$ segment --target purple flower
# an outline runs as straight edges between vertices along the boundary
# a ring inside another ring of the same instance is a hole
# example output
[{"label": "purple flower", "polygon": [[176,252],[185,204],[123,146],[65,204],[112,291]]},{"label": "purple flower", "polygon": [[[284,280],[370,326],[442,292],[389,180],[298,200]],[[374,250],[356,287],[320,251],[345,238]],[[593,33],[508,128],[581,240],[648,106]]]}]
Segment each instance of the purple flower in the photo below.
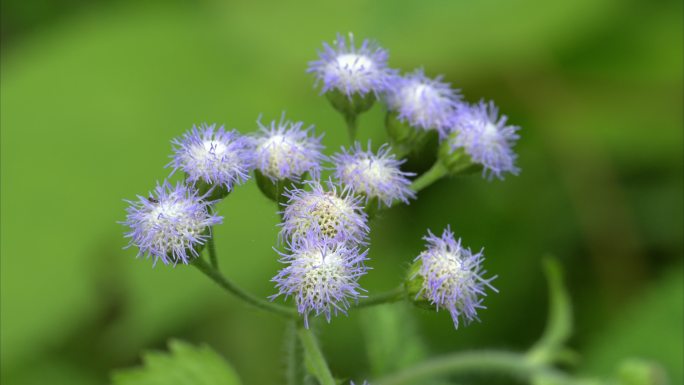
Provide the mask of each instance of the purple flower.
[{"label": "purple flower", "polygon": [[280,122],[272,121],[268,126],[264,126],[261,122],[257,121],[261,131],[257,135],[255,141],[256,150],[255,165],[260,172],[274,181],[286,179],[298,180],[302,174],[309,172],[316,178],[320,170],[320,163],[324,158],[322,153],[321,136],[316,137],[313,132],[313,126],[303,129],[303,122],[286,121],[283,113]]},{"label": "purple flower", "polygon": [[350,98],[355,94],[365,95],[370,92],[377,94],[387,89],[390,80],[394,72],[387,67],[388,53],[374,42],[365,39],[359,48],[355,47],[353,34],[349,33],[349,43],[340,33],[332,45],[323,44],[323,51],[319,51],[319,60],[310,62],[307,72],[316,74],[316,83],[322,82],[322,92],[333,90],[338,90]]},{"label": "purple flower", "polygon": [[454,134],[450,140],[452,149],[464,148],[467,154],[472,158],[473,162],[480,164],[484,167],[483,176],[490,175],[503,179],[503,174],[507,172],[517,175],[519,171],[515,164],[517,156],[512,149],[519,137],[517,133],[519,127],[506,124],[507,116],[498,114],[498,109],[493,102],[486,103],[482,100],[479,104],[468,106],[464,105],[458,114],[457,123],[454,128]]},{"label": "purple flower", "polygon": [[309,233],[316,233],[322,240],[340,242],[363,243],[368,232],[366,221],[367,217],[360,204],[360,197],[353,195],[348,187],[340,188],[330,181],[325,182],[326,188],[318,181],[306,181],[306,186],[310,189],[296,188],[286,191],[285,195],[288,199],[283,212],[283,219],[281,231],[281,239],[288,239],[295,244],[298,240],[306,238]]},{"label": "purple flower", "polygon": [[253,150],[251,146],[251,141],[234,130],[226,131],[223,126],[215,131],[215,124],[210,125],[202,124],[199,128],[195,126],[181,138],[173,140],[174,150],[173,161],[167,166],[174,166],[174,172],[180,169],[187,174],[187,180],[192,183],[202,181],[208,184],[222,185],[230,192],[236,183],[241,184],[249,178],[249,173],[253,166]]},{"label": "purple flower", "polygon": [[165,264],[189,263],[191,259],[198,256],[198,250],[206,241],[208,237],[208,227],[222,222],[222,217],[212,214],[210,210],[210,202],[204,201],[195,190],[179,182],[175,187],[165,180],[161,185],[157,184],[155,190],[148,197],[138,196],[136,201],[125,201],[131,205],[127,209],[127,217],[123,224],[129,227],[130,231],[124,235],[130,239],[128,247],[134,246],[139,249],[138,256],[145,255],[154,257],[154,263],[160,260]]},{"label": "purple flower", "polygon": [[448,226],[443,232],[441,237],[437,237],[429,231],[427,236],[423,238],[427,243],[427,250],[423,251],[415,260],[421,265],[416,275],[422,279],[422,287],[418,293],[417,298],[421,295],[430,301],[437,309],[446,308],[450,313],[456,328],[459,324],[459,318],[467,323],[477,319],[477,310],[485,308],[482,304],[482,297],[486,296],[485,287],[489,287],[492,291],[499,292],[489,283],[497,277],[486,278],[482,277],[487,273],[482,267],[484,256],[482,252],[474,254],[468,249],[461,246],[461,240],[456,241]]},{"label": "purple flower", "polygon": [[342,149],[342,153],[338,153],[332,157],[335,164],[335,177],[344,185],[349,187],[356,192],[366,197],[366,202],[375,197],[389,207],[394,200],[400,200],[407,204],[409,198],[415,198],[415,193],[409,188],[411,181],[407,178],[416,174],[401,171],[399,167],[404,161],[397,160],[391,152],[391,148],[385,144],[378,149],[377,153],[373,153],[368,142],[368,148],[365,152],[357,141],[351,150]]},{"label": "purple flower", "polygon": [[323,314],[329,323],[333,314],[336,315],[340,312],[345,314],[350,304],[350,300],[356,301],[364,290],[358,285],[358,279],[368,271],[365,265],[367,250],[362,252],[358,248],[342,243],[329,243],[322,241],[311,232],[299,242],[289,244],[289,253],[279,253],[283,256],[280,261],[287,265],[272,280],[279,292],[271,297],[272,300],[281,295],[294,298],[299,313],[303,315],[305,325],[308,329],[308,315],[313,312],[317,316]]},{"label": "purple flower", "polygon": [[393,86],[387,96],[389,109],[397,113],[400,121],[408,122],[411,126],[425,130],[438,130],[441,136],[445,136],[449,127],[453,125],[454,112],[458,107],[461,96],[458,91],[451,88],[450,84],[442,82],[442,75],[433,79],[426,77],[422,69],[418,69],[414,72],[403,77],[395,77]]}]

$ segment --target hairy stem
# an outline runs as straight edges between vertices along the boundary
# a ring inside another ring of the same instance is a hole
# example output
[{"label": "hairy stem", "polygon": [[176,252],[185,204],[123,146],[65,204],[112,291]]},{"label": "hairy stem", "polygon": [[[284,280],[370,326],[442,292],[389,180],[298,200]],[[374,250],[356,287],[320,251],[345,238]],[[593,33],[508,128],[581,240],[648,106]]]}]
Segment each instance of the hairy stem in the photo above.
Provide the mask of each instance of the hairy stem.
[{"label": "hairy stem", "polygon": [[517,378],[527,379],[542,369],[528,362],[524,355],[514,353],[494,351],[479,351],[477,352],[457,353],[435,358],[409,368],[373,382],[374,385],[396,385],[424,383],[428,379],[443,375],[479,372],[507,374]]},{"label": "hairy stem", "polygon": [[342,114],[345,116],[345,120],[347,125],[350,142],[352,145],[356,139],[357,127],[357,114],[348,113],[346,114]]},{"label": "hairy stem", "polygon": [[360,300],[356,306],[358,308],[368,307],[381,304],[397,302],[405,298],[405,292],[403,284],[395,289],[365,298]]},{"label": "hairy stem", "polygon": [[412,182],[411,187],[412,191],[418,192],[432,184],[448,174],[447,169],[438,159],[431,168]]},{"label": "hairy stem", "polygon": [[296,316],[296,311],[292,308],[287,307],[272,303],[266,300],[260,298],[242,289],[229,280],[201,258],[195,258],[192,264],[208,277],[229,293],[234,295],[243,301],[254,307],[285,317],[290,318]]},{"label": "hairy stem", "polygon": [[207,242],[207,247],[209,255],[209,258],[212,268],[218,271],[219,269],[218,259],[215,246],[214,235],[214,231],[213,227],[210,227],[210,236]]},{"label": "hairy stem", "polygon": [[322,353],[318,344],[316,338],[311,330],[301,327],[298,332],[299,337],[305,352],[305,358],[310,371],[321,385],[336,385],[335,380]]},{"label": "hairy stem", "polygon": [[303,367],[302,360],[303,362],[301,344],[298,339],[297,332],[298,322],[293,319],[287,326],[285,333],[286,363],[286,381],[287,385],[301,385],[304,379]]}]

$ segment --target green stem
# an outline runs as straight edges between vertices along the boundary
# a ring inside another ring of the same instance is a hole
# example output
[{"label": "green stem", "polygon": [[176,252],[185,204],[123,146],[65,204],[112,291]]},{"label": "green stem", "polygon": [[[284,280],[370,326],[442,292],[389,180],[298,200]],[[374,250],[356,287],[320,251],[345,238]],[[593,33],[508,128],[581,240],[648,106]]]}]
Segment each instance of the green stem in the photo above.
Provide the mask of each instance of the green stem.
[{"label": "green stem", "polygon": [[542,336],[539,340],[530,350],[528,354],[529,359],[533,362],[540,363],[551,363],[568,356],[569,351],[563,347],[572,333],[572,326],[573,328],[571,301],[563,280],[562,270],[557,260],[548,256],[544,261],[544,268],[548,283],[549,303],[548,318],[546,327]]},{"label": "green stem", "polygon": [[431,168],[412,182],[411,187],[417,193],[448,174],[447,169],[438,159]]},{"label": "green stem", "polygon": [[286,353],[287,366],[286,369],[286,381],[287,385],[301,385],[303,381],[304,377],[302,361],[302,356],[301,345],[297,336],[297,327],[298,321],[292,320],[288,325],[285,335]]},{"label": "green stem", "polygon": [[516,377],[527,379],[544,370],[528,362],[524,355],[514,353],[493,351],[480,351],[478,352],[456,353],[432,359],[381,379],[372,383],[376,385],[397,385],[419,383],[423,383],[428,379],[442,375],[479,372],[494,373],[504,373]]},{"label": "green stem", "polygon": [[346,113],[342,115],[344,115],[348,130],[349,137],[350,139],[350,143],[353,144],[356,139],[357,127],[357,114],[351,113]]},{"label": "green stem", "polygon": [[321,385],[337,385],[331,372],[313,333],[308,329],[301,327],[298,332],[299,337],[305,352],[305,358],[311,373],[313,374]]},{"label": "green stem", "polygon": [[396,302],[404,299],[405,293],[405,289],[402,285],[392,290],[365,298],[360,300],[356,306],[358,308],[368,307],[381,304],[390,303]]},{"label": "green stem", "polygon": [[210,262],[212,267],[217,271],[219,270],[218,258],[217,255],[215,246],[214,235],[214,231],[213,227],[210,227],[210,235],[207,242],[207,247],[209,255]]},{"label": "green stem", "polygon": [[255,296],[239,287],[225,277],[201,258],[195,258],[192,264],[208,277],[228,292],[234,295],[254,307],[277,314],[284,317],[290,318],[296,316],[296,311],[291,308],[272,303]]}]

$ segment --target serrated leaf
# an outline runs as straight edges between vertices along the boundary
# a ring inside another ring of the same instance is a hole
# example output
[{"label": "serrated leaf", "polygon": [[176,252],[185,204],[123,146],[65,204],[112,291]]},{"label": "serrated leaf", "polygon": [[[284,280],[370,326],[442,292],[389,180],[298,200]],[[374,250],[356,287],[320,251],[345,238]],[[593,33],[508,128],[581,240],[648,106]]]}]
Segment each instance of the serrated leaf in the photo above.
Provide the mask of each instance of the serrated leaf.
[{"label": "serrated leaf", "polygon": [[117,371],[112,376],[113,385],[240,385],[241,383],[234,369],[219,355],[207,345],[195,346],[173,339],[169,344],[170,352],[149,352],[143,355],[143,366],[135,368]]}]

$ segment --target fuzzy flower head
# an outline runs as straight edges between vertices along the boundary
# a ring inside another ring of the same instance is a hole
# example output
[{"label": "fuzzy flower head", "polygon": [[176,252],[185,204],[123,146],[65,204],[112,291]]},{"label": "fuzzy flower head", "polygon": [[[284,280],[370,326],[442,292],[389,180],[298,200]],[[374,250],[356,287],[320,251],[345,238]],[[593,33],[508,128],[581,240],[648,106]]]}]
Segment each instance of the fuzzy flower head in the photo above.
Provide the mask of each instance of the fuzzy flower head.
[{"label": "fuzzy flower head", "polygon": [[487,273],[481,268],[484,257],[482,252],[474,254],[468,249],[461,246],[461,240],[456,241],[452,232],[447,227],[440,238],[429,232],[423,239],[427,241],[427,249],[416,258],[419,268],[411,279],[420,278],[422,284],[416,297],[424,296],[438,311],[441,307],[447,309],[450,313],[456,328],[459,324],[459,319],[468,323],[477,319],[477,310],[483,308],[482,297],[486,295],[485,286],[494,291],[498,291],[489,283],[497,277],[486,278],[482,276]]},{"label": "fuzzy flower head", "polygon": [[279,122],[273,121],[265,127],[261,122],[257,121],[260,131],[255,140],[255,163],[256,169],[273,181],[286,179],[299,180],[302,174],[309,172],[317,176],[320,170],[320,164],[324,157],[322,153],[321,136],[316,137],[313,132],[313,126],[303,129],[303,122],[285,121],[284,114]]},{"label": "fuzzy flower head", "polygon": [[407,178],[416,174],[401,171],[400,166],[403,162],[395,158],[389,146],[384,145],[375,153],[371,150],[369,142],[367,151],[363,149],[357,141],[350,151],[343,148],[342,152],[333,156],[335,167],[335,176],[343,185],[348,186],[354,191],[366,197],[366,202],[374,197],[389,207],[394,200],[400,200],[408,204],[408,198],[415,198],[415,193],[409,188],[411,181]]},{"label": "fuzzy flower head", "polygon": [[366,221],[367,217],[360,204],[360,198],[353,195],[348,188],[340,188],[330,181],[324,185],[317,181],[308,181],[304,188],[296,188],[285,193],[288,201],[283,212],[283,221],[281,231],[281,238],[290,240],[295,243],[301,239],[305,239],[308,233],[316,233],[322,240],[340,242],[363,243],[368,231]]},{"label": "fuzzy flower head", "polygon": [[130,231],[125,234],[130,240],[128,247],[134,246],[139,249],[138,255],[146,255],[154,257],[154,263],[160,260],[165,264],[176,264],[180,262],[186,264],[193,258],[198,256],[198,250],[206,241],[208,236],[207,227],[222,223],[222,217],[212,214],[209,209],[210,203],[203,200],[195,190],[181,183],[174,186],[165,181],[162,185],[157,185],[154,191],[147,197],[139,196],[137,201],[127,201],[130,205],[127,209],[127,217],[123,224],[129,227]]},{"label": "fuzzy flower head", "polygon": [[338,34],[337,38],[332,45],[324,43],[323,50],[319,52],[319,60],[310,62],[307,72],[314,73],[317,82],[322,83],[322,92],[326,92],[336,89],[350,98],[355,94],[363,96],[371,92],[377,94],[387,89],[389,83],[393,73],[387,66],[388,52],[369,40],[364,40],[359,48],[355,46],[353,35],[350,32],[348,40]]},{"label": "fuzzy flower head", "polygon": [[450,84],[442,82],[441,76],[432,79],[425,76],[421,68],[403,77],[395,77],[393,86],[388,96],[388,102],[389,108],[397,113],[400,121],[408,122],[411,126],[425,130],[431,130],[435,129],[444,136],[448,128],[453,125],[454,112],[458,107],[461,96],[458,91],[451,88]]},{"label": "fuzzy flower head", "polygon": [[173,140],[174,152],[173,159],[169,166],[174,166],[174,171],[181,170],[187,174],[187,180],[193,183],[199,181],[212,185],[220,185],[228,191],[232,190],[234,185],[242,183],[249,178],[249,173],[253,166],[253,150],[249,139],[240,135],[236,130],[226,131],[222,125],[217,131],[214,124],[210,125],[202,124],[199,128],[195,126],[181,138]]},{"label": "fuzzy flower head", "polygon": [[317,316],[323,314],[329,323],[332,316],[341,312],[345,314],[351,301],[356,301],[364,290],[358,285],[358,279],[368,271],[365,265],[367,251],[360,252],[358,248],[340,243],[329,244],[318,239],[312,232],[300,242],[290,244],[288,253],[282,254],[281,262],[287,264],[272,280],[276,285],[278,292],[272,299],[282,295],[286,297],[292,296],[295,300],[299,314],[303,314],[306,327],[308,327],[308,314],[313,313]]},{"label": "fuzzy flower head", "polygon": [[507,124],[507,116],[498,114],[498,109],[493,102],[486,103],[482,100],[479,104],[471,106],[464,106],[458,114],[457,123],[454,128],[454,132],[450,138],[452,150],[463,148],[473,161],[483,166],[483,175],[495,176],[502,179],[505,172],[517,175],[519,170],[515,163],[517,156],[512,149],[519,137],[517,133],[519,127]]}]

